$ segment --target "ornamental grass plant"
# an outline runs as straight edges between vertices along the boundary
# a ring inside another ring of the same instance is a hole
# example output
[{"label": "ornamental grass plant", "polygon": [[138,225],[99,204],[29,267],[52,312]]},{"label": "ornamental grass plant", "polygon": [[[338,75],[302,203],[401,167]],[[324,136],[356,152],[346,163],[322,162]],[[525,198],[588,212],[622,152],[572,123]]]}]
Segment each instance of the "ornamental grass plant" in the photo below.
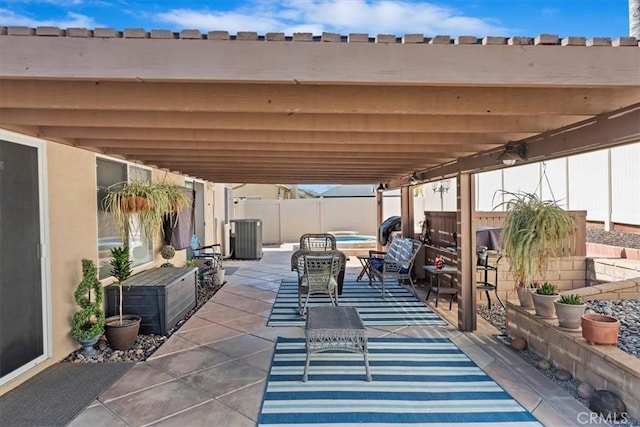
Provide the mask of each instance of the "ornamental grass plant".
[{"label": "ornamental grass plant", "polygon": [[549,259],[558,255],[564,245],[575,244],[575,225],[569,214],[553,201],[543,200],[536,194],[523,192],[516,193],[503,191],[503,195],[508,196],[508,200],[496,206],[496,208],[504,206],[507,210],[501,234],[502,249],[504,254],[511,260],[511,271],[517,285],[530,288],[534,282],[534,276],[544,275]]}]

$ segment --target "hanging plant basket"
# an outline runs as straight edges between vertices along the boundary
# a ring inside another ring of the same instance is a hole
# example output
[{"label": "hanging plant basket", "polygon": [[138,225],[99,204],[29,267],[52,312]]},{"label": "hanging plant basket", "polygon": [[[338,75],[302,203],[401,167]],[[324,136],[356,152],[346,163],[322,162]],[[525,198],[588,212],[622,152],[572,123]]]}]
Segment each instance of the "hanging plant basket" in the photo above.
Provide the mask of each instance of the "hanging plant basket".
[{"label": "hanging plant basket", "polygon": [[[173,214],[189,204],[190,200],[180,188],[170,183],[152,183],[144,181],[132,181],[115,184],[107,189],[107,194],[102,202],[105,210],[112,213],[114,221],[120,232],[122,238],[125,242],[133,224],[138,227],[148,241],[152,240],[161,229],[164,216]],[[130,221],[135,214],[135,221]]]}]

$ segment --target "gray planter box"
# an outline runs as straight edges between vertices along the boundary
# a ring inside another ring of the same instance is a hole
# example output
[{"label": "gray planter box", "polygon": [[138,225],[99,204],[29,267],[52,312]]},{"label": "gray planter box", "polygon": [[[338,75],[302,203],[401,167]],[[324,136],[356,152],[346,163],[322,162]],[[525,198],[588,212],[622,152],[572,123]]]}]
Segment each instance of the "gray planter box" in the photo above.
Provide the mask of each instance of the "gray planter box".
[{"label": "gray planter box", "polygon": [[[148,270],[130,277],[123,285],[123,314],[130,314],[142,317],[140,329],[140,334],[155,334],[164,335],[196,305],[197,295],[196,268],[189,267],[177,268],[166,267]],[[111,285],[106,288],[106,316],[113,316],[118,314],[118,286]]]}]

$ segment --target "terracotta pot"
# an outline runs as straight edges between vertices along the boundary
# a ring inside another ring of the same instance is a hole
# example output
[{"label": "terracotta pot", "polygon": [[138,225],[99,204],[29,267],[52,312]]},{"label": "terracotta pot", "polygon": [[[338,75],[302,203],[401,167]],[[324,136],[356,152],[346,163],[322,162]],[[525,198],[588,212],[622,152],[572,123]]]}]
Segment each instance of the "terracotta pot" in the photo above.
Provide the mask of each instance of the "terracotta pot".
[{"label": "terracotta pot", "polygon": [[619,320],[613,317],[599,314],[582,314],[582,335],[590,345],[601,344],[616,345],[618,341],[618,335],[620,324]]},{"label": "terracotta pot", "polygon": [[140,316],[132,315],[122,315],[123,323],[120,325],[120,316],[112,316],[105,319],[105,335],[111,347],[117,350],[127,350],[134,344],[137,338],[141,321],[142,320]]},{"label": "terracotta pot", "polygon": [[542,295],[532,292],[533,301],[536,314],[539,318],[552,319],[556,317],[554,303],[559,297],[559,295]]},{"label": "terracotta pot", "polygon": [[560,328],[578,330],[581,326],[581,319],[587,304],[574,305],[562,303],[558,301],[554,301],[555,309],[557,315],[559,326]]},{"label": "terracotta pot", "polygon": [[520,304],[520,306],[526,309],[532,309],[534,308],[531,290],[531,288],[525,288],[520,286],[516,288],[518,297]]}]

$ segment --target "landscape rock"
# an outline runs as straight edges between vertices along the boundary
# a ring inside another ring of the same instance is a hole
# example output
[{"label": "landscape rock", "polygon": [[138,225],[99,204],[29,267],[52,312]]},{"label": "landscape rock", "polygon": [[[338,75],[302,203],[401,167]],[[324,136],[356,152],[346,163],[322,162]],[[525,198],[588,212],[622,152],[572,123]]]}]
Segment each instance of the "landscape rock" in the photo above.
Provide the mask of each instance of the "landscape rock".
[{"label": "landscape rock", "polygon": [[511,346],[514,350],[519,351],[523,350],[527,348],[527,343],[525,339],[521,337],[515,337],[511,342]]},{"label": "landscape rock", "polygon": [[545,371],[551,368],[551,364],[548,360],[542,359],[538,362],[537,366],[539,369]]},{"label": "landscape rock", "polygon": [[564,369],[559,369],[555,372],[555,376],[558,380],[563,381],[567,381],[571,379],[572,378],[572,374],[568,371]]},{"label": "landscape rock", "polygon": [[589,409],[594,412],[607,419],[617,419],[621,418],[622,414],[626,412],[626,407],[624,403],[615,393],[607,390],[596,390],[589,400]]},{"label": "landscape rock", "polygon": [[590,399],[595,390],[594,389],[590,384],[585,382],[581,382],[578,386],[577,388],[577,392],[578,396],[584,399]]}]

